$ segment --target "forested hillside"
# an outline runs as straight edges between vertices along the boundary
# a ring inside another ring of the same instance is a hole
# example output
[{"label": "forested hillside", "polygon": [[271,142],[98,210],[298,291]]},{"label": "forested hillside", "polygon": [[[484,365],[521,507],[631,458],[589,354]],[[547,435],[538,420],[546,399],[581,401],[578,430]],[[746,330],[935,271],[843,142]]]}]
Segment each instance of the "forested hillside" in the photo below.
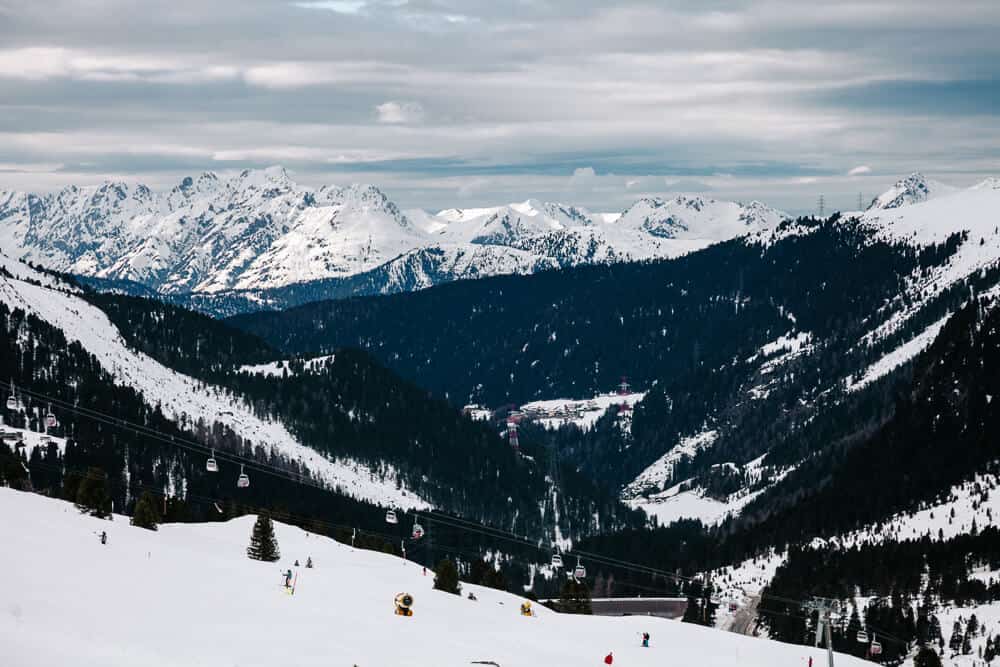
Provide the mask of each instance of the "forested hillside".
[{"label": "forested hillside", "polygon": [[890,334],[859,347],[859,339],[908,305],[906,281],[946,262],[963,240],[957,233],[945,243],[921,248],[875,240],[853,223],[835,218],[823,223],[807,219],[787,224],[774,239],[763,243],[735,240],[672,261],[582,268],[522,277],[506,277],[449,285],[411,294],[313,304],[278,314],[255,314],[229,320],[286,352],[317,355],[344,344],[365,348],[388,366],[456,403],[471,401],[494,405],[540,398],[582,397],[613,388],[622,375],[649,394],[636,408],[630,435],[608,421],[570,443],[564,453],[589,475],[615,489],[627,483],[687,435],[719,426],[722,434],[701,463],[687,468],[695,473],[721,461],[746,462],[768,451],[832,401],[830,389],[922,330],[961,296],[942,296]]}]

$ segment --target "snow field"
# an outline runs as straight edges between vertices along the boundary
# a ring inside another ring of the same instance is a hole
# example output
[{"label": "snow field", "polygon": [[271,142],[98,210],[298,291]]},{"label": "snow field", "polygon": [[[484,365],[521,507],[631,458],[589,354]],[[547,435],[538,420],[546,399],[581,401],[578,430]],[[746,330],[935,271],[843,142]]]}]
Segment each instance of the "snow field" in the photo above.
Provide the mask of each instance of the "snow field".
[{"label": "snow field", "polygon": [[[698,665],[702,667],[767,667],[804,664],[810,654],[818,664],[822,652],[650,617],[585,617],[556,614],[536,605],[536,618],[519,616],[520,597],[465,584],[464,592],[475,591],[478,601],[431,590],[433,576],[423,576],[421,567],[388,555],[354,549],[290,526],[274,524],[283,559],[276,563],[253,562],[244,556],[254,518],[245,517],[225,523],[164,525],[157,533],[129,526],[124,516],[109,522],[80,515],[70,503],[0,488],[0,514],[9,541],[0,554],[0,570],[7,574],[0,616],[0,644],[9,667],[125,667],[236,665],[451,667],[488,659],[504,667],[598,665],[610,650],[619,666]],[[291,597],[280,587],[280,572],[312,556],[315,569],[298,568],[297,592]],[[403,590],[415,596],[413,618],[394,616],[392,598]],[[652,648],[639,647],[639,632],[652,634]],[[838,656],[838,666],[862,665],[861,661]],[[110,542],[102,547],[96,534],[106,529]]]}]

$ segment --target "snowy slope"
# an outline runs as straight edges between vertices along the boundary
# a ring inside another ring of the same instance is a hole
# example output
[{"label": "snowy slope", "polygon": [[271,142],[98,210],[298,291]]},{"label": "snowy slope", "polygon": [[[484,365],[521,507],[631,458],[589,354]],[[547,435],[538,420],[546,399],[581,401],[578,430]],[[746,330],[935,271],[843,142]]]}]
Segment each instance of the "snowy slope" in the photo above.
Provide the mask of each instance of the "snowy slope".
[{"label": "snowy slope", "polygon": [[[556,614],[538,606],[536,618],[519,616],[520,597],[465,584],[479,599],[475,601],[432,590],[432,576],[423,576],[419,566],[385,554],[358,550],[280,523],[274,527],[283,559],[275,564],[251,561],[244,555],[254,517],[246,517],[225,523],[164,525],[156,532],[130,527],[122,516],[109,523],[81,515],[68,503],[0,488],[0,518],[9,537],[8,547],[0,551],[0,569],[8,573],[0,622],[0,641],[8,667],[77,667],[235,665],[458,667],[485,660],[506,667],[572,667],[602,664],[602,657],[613,650],[614,664],[637,667],[670,664],[710,667],[766,667],[805,664],[809,656],[820,665],[820,650],[756,639],[669,620],[640,617],[587,617]],[[308,557],[315,561],[314,569],[297,568],[298,582],[294,597],[281,590],[279,572]],[[414,595],[414,616],[407,618],[392,614],[392,598],[402,590]],[[651,632],[651,648],[639,647],[638,632]],[[836,664],[846,667],[865,663],[839,655]],[[96,534],[107,530],[109,542],[102,547]]]},{"label": "snowy slope", "polygon": [[534,401],[522,405],[520,410],[546,428],[555,429],[567,424],[573,424],[585,431],[590,430],[598,420],[610,407],[624,405],[633,406],[645,397],[645,392],[622,394],[617,393],[601,394],[589,399],[558,399]]},{"label": "snowy slope", "polygon": [[[69,341],[77,340],[121,384],[138,390],[150,406],[160,406],[164,413],[177,419],[182,414],[187,414],[192,422],[202,418],[207,423],[219,422],[227,424],[236,433],[260,445],[303,463],[318,478],[354,497],[382,504],[409,507],[427,505],[403,486],[398,488],[391,474],[384,480],[365,466],[350,460],[329,460],[301,443],[279,422],[264,420],[254,415],[237,397],[169,369],[146,355],[129,348],[117,329],[102,311],[72,294],[54,288],[0,276],[0,300],[12,308],[18,308],[33,314],[63,331]],[[38,272],[22,269],[40,277]]]}]

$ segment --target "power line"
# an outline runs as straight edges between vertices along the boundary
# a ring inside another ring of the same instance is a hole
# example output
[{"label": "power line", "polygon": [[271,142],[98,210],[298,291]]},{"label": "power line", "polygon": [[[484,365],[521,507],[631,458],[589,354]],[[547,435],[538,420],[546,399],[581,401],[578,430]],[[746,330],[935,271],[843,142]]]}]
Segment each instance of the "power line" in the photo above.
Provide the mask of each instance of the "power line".
[{"label": "power line", "polygon": [[[216,451],[212,447],[186,437],[165,434],[153,428],[95,410],[78,406],[57,398],[0,380],[0,388],[19,392],[82,417],[120,429],[131,430],[139,435],[198,454],[208,454],[214,451],[216,457],[234,463],[238,463],[253,470],[331,493],[335,490],[303,474],[294,474],[282,468],[224,450]],[[507,530],[440,513],[430,510],[410,510],[415,517],[426,516],[428,523],[435,522],[460,530],[515,543],[543,552],[550,550],[539,543]],[[686,576],[637,563],[572,548],[566,552],[606,567],[619,569],[653,577],[658,576],[671,579],[679,583],[710,583],[707,576]],[[296,516],[286,512],[277,512],[243,505],[260,513],[265,511],[278,518],[285,517],[304,526],[310,522],[328,527],[357,530],[351,526],[336,524],[311,517]],[[761,593],[760,598],[791,604],[801,609],[813,609],[814,601],[802,601]],[[867,628],[887,639],[907,645],[909,643],[871,626]],[[147,490],[158,495],[167,495],[166,492],[147,485],[135,485],[131,488]],[[185,500],[189,497],[217,504],[218,500],[195,494],[185,494]],[[398,535],[391,536],[373,531],[357,531],[394,540],[399,539]],[[67,469],[39,462],[33,464],[61,469],[65,473]],[[819,202],[822,216],[824,200],[821,194]]]}]

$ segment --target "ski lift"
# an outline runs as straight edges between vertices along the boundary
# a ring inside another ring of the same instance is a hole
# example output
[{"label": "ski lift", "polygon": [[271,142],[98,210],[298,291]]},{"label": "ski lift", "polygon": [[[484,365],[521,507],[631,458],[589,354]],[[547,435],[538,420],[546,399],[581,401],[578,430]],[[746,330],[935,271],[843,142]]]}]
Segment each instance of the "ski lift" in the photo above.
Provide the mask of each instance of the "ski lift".
[{"label": "ski lift", "polygon": [[870,654],[874,656],[882,654],[882,647],[881,643],[877,641],[873,641],[870,647]]},{"label": "ski lift", "polygon": [[213,473],[218,472],[218,465],[214,455],[214,449],[212,449],[210,458],[206,461],[206,470]]},{"label": "ski lift", "polygon": [[385,519],[387,523],[392,524],[398,524],[398,519],[396,515],[395,511],[390,509],[386,513]]},{"label": "ski lift", "polygon": [[241,465],[241,472],[238,478],[237,483],[237,488],[247,488],[250,484],[250,480],[248,476],[244,471],[243,465]]},{"label": "ski lift", "polygon": [[425,532],[422,526],[418,523],[414,523],[412,530],[412,539],[417,540],[424,536]]},{"label": "ski lift", "polygon": [[552,555],[551,560],[551,565],[556,568],[563,568],[563,561],[561,555],[557,553]]},{"label": "ski lift", "polygon": [[858,643],[868,643],[868,633],[864,630],[859,630],[856,637]]},{"label": "ski lift", "polygon": [[50,429],[56,427],[58,422],[54,414],[49,410],[45,418],[46,427]]},{"label": "ski lift", "polygon": [[8,398],[6,402],[6,406],[7,410],[17,410],[18,404],[15,394],[11,394]]},{"label": "ski lift", "polygon": [[582,579],[586,578],[586,568],[580,563],[580,559],[578,557],[577,563],[574,569],[573,574],[574,578],[578,579]]}]

